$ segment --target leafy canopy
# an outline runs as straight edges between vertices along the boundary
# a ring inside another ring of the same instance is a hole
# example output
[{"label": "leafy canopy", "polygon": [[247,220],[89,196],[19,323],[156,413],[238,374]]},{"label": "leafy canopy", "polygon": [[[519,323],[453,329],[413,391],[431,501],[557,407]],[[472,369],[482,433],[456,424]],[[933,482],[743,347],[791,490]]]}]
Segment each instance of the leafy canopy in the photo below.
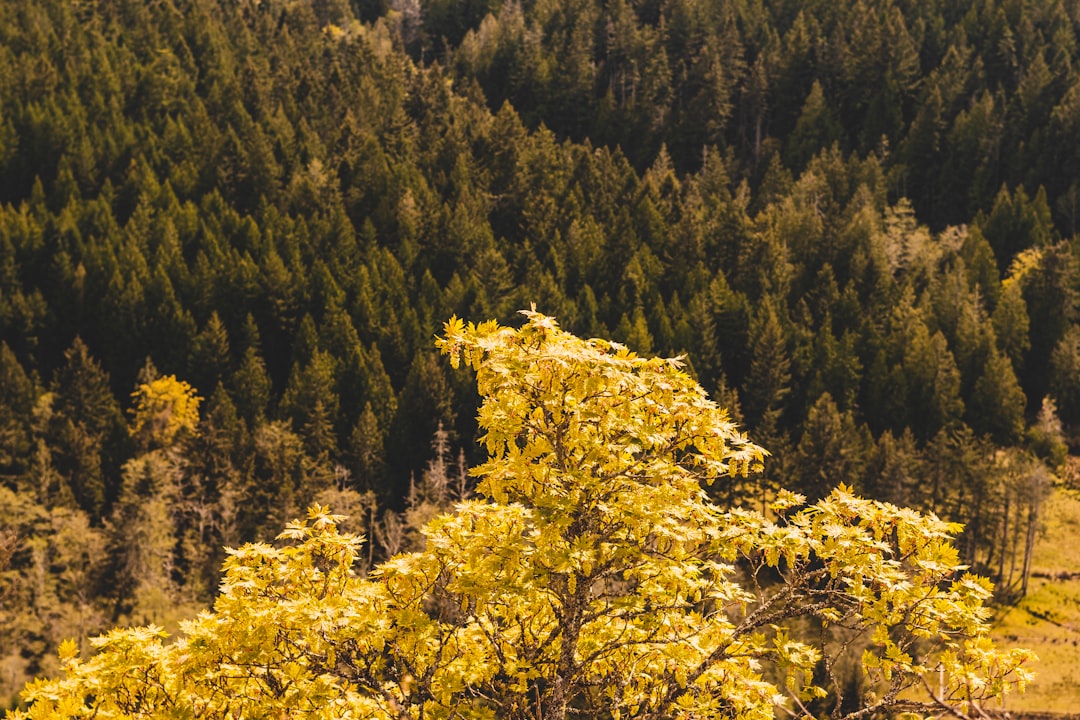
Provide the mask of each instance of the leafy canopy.
[{"label": "leafy canopy", "polygon": [[[280,536],[286,547],[254,544],[230,552],[215,609],[187,623],[182,637],[167,645],[159,628],[116,630],[94,641],[98,652],[84,661],[72,642],[61,647],[64,678],[36,681],[23,692],[30,708],[15,718],[226,717],[408,718],[733,717],[771,720],[778,704],[802,712],[812,700],[826,713],[851,720],[889,711],[974,714],[982,704],[1028,682],[1027,651],[995,649],[986,637],[988,582],[962,573],[950,537],[959,527],[913,511],[857,498],[844,486],[810,507],[797,495],[780,491],[766,515],[748,510],[723,510],[710,502],[702,483],[759,469],[764,455],[672,360],[640,358],[614,342],[578,339],[534,311],[520,329],[450,320],[437,344],[456,367],[464,362],[475,371],[483,404],[478,415],[489,460],[475,469],[478,497],[427,524],[425,551],[396,556],[362,578],[352,570],[361,539],[338,533],[338,517],[317,506]],[[854,708],[842,698],[841,660],[854,651],[873,690]]]},{"label": "leafy canopy", "polygon": [[135,405],[133,409],[132,435],[144,438],[147,443],[169,446],[181,435],[195,433],[199,422],[198,408],[202,400],[190,384],[170,374],[140,384],[132,394]]}]

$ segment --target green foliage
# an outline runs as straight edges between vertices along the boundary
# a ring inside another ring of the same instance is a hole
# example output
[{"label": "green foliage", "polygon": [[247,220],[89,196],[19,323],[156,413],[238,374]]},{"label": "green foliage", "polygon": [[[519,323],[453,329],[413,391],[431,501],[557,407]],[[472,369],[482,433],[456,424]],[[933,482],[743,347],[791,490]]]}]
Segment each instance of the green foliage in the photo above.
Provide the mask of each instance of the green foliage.
[{"label": "green foliage", "polygon": [[1050,359],[1050,368],[1051,372],[1050,387],[1063,419],[1072,424],[1080,420],[1080,326],[1071,325],[1054,349]]},{"label": "green foliage", "polygon": [[[776,520],[748,510],[721,511],[702,490],[721,476],[758,471],[765,451],[748,441],[675,360],[640,358],[614,342],[578,340],[545,316],[530,311],[522,329],[448,321],[438,344],[456,367],[463,362],[477,373],[487,461],[474,469],[479,497],[426,524],[426,550],[392,557],[365,579],[354,573],[361,540],[336,529],[342,518],[317,505],[280,535],[286,547],[253,544],[230,552],[215,609],[185,623],[183,636],[167,644],[159,626],[115,630],[92,641],[97,651],[84,660],[74,642],[61,644],[62,678],[32,682],[23,693],[30,707],[12,718],[167,716],[266,716],[301,713],[315,717],[565,717],[582,712],[620,717],[729,715],[767,720],[779,706],[826,697],[841,705],[834,662],[851,647],[865,647],[860,660],[878,696],[844,717],[896,711],[979,713],[981,704],[1027,683],[1029,652],[998,651],[987,638],[989,582],[963,573],[950,538],[959,526],[887,504],[858,499],[843,485],[812,506],[785,490],[769,506]],[[787,622],[808,617],[822,629],[817,639],[803,639]],[[754,582],[740,584],[739,569]]]},{"label": "green foliage", "polygon": [[992,348],[986,361],[982,375],[976,381],[971,402],[975,420],[972,424],[975,430],[989,433],[997,442],[1006,445],[1018,443],[1024,428],[1025,397],[1018,383],[1010,359]]}]

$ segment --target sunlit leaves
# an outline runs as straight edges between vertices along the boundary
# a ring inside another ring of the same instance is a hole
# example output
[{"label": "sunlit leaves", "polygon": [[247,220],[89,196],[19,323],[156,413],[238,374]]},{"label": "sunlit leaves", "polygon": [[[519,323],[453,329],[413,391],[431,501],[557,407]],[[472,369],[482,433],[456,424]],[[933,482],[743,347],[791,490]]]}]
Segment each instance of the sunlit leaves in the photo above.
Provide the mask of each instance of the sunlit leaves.
[{"label": "sunlit leaves", "polygon": [[[967,712],[1030,681],[1024,650],[999,651],[986,638],[988,582],[965,574],[950,539],[959,527],[932,516],[857,497],[844,485],[810,507],[801,496],[781,490],[769,502],[770,517],[749,509],[720,510],[702,488],[723,474],[757,470],[765,452],[749,442],[674,361],[640,358],[614,342],[578,340],[546,317],[530,311],[521,330],[451,319],[437,344],[454,362],[473,368],[483,400],[478,419],[491,457],[476,469],[478,497],[427,523],[425,551],[394,556],[363,579],[353,571],[360,540],[337,531],[338,516],[317,505],[280,535],[278,546],[252,544],[230,551],[215,608],[184,625],[184,636],[168,644],[159,628],[118,629],[94,641],[98,652],[83,662],[72,643],[60,648],[66,676],[27,686],[28,711],[15,718],[205,717],[542,718],[561,720],[571,715],[618,718],[733,717],[772,720],[777,704],[806,711],[806,703],[836,700],[832,716],[849,720],[887,712]],[[859,653],[873,696],[845,716],[834,663],[846,653]]]},{"label": "sunlit leaves", "polygon": [[167,375],[139,385],[132,395],[135,402],[131,431],[132,435],[145,437],[146,442],[168,447],[182,433],[194,433],[199,421],[198,407],[202,399],[190,385],[172,375]]},{"label": "sunlit leaves", "polygon": [[[810,682],[825,655],[843,653],[848,646],[824,633],[815,648],[775,623],[809,615],[825,628],[832,624],[869,647],[868,675],[888,683],[879,707],[909,708],[906,694],[942,667],[934,643],[947,649],[985,633],[986,582],[963,575],[951,537],[960,527],[915,512],[858,498],[843,486],[815,505],[802,508],[805,498],[782,490],[769,503],[775,522],[745,509],[722,513],[708,502],[700,487],[723,474],[750,472],[759,466],[763,452],[748,442],[673,361],[639,358],[615,343],[574,338],[545,316],[527,311],[525,327],[515,331],[491,323],[475,326],[452,318],[438,344],[456,363],[464,359],[476,372],[483,403],[478,417],[492,458],[472,472],[483,479],[478,490],[499,506],[515,507],[520,520],[535,531],[511,534],[513,573],[489,550],[483,568],[493,578],[515,578],[514,600],[501,603],[493,626],[512,626],[519,612],[536,612],[534,602],[517,605],[531,585],[543,591],[541,608],[549,606],[545,627],[556,621],[565,643],[579,601],[597,619],[569,637],[579,646],[569,666],[582,681],[575,703],[613,714],[716,712],[721,707],[768,714],[778,692],[755,673],[760,661],[772,662],[799,699],[819,698],[839,689],[833,677],[828,690]],[[749,594],[732,580],[732,566],[713,563],[710,557],[738,563],[752,571],[757,591]],[[498,656],[524,642],[501,634],[492,638]],[[1002,689],[1022,679],[1006,671],[996,678]],[[943,709],[935,698],[925,708]]]}]

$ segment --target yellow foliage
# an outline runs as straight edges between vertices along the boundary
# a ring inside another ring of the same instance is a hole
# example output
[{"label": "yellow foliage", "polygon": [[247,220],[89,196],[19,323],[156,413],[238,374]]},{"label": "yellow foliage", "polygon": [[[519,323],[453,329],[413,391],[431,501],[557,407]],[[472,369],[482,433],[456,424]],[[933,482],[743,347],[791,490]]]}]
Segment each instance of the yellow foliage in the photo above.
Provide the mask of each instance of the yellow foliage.
[{"label": "yellow foliage", "polygon": [[168,447],[181,437],[195,433],[199,422],[198,410],[201,400],[192,386],[185,381],[179,380],[173,375],[166,375],[146,383],[140,384],[132,396],[135,402],[133,413],[134,417],[130,431],[133,436],[144,438],[148,444]]},{"label": "yellow foliage", "polygon": [[[582,340],[560,329],[553,319],[530,311],[522,329],[450,321],[437,345],[455,361],[473,367],[483,401],[478,420],[490,458],[471,472],[480,479],[478,497],[427,523],[425,551],[395,556],[362,578],[353,569],[361,539],[338,532],[338,517],[317,506],[278,537],[284,547],[255,543],[230,551],[215,608],[184,625],[185,637],[167,644],[159,628],[116,630],[95,641],[96,654],[82,661],[69,643],[62,648],[65,677],[30,684],[22,695],[31,707],[13,718],[246,717],[562,720],[571,717],[774,720],[777,704],[797,707],[839,691],[832,669],[844,653],[858,653],[871,692],[845,720],[905,713],[982,715],[979,705],[1027,683],[1029,652],[997,649],[987,640],[985,580],[964,575],[951,542],[956,527],[935,517],[860,498],[843,485],[812,506],[791,492],[778,495],[771,520],[757,510],[718,508],[702,487],[732,472],[756,472],[764,456],[673,360],[640,358],[615,343]],[[195,398],[189,387],[176,383],[169,396]],[[810,623],[841,632],[798,633]]]},{"label": "yellow foliage", "polygon": [[1003,289],[1016,282],[1023,285],[1031,274],[1037,270],[1043,259],[1043,249],[1039,247],[1032,247],[1019,252],[1012,260],[1006,276],[1002,282]]}]

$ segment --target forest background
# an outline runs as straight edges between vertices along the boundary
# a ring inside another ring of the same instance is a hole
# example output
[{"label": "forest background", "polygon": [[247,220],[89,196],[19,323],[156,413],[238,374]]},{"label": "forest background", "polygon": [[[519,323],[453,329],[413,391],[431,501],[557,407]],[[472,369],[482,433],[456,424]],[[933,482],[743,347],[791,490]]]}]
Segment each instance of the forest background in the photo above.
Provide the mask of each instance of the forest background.
[{"label": "forest background", "polygon": [[794,0],[392,0],[11,0],[0,4],[0,701],[10,705],[27,677],[56,670],[55,646],[120,624],[174,621],[210,604],[225,547],[272,537],[311,501],[329,503],[370,538],[368,562],[416,545],[423,520],[470,491],[464,469],[477,459],[474,382],[437,361],[431,338],[448,316],[509,321],[532,302],[577,334],[616,338],[641,353],[685,354],[696,377],[772,455],[764,479],[715,489],[722,504],[757,502],[779,484],[817,498],[842,481],[868,496],[930,510],[967,525],[958,542],[965,561],[997,582],[1003,602],[1025,593],[1044,500],[1054,484],[1069,484],[1067,447],[1080,443],[1080,2],[1073,0],[798,2]]}]

